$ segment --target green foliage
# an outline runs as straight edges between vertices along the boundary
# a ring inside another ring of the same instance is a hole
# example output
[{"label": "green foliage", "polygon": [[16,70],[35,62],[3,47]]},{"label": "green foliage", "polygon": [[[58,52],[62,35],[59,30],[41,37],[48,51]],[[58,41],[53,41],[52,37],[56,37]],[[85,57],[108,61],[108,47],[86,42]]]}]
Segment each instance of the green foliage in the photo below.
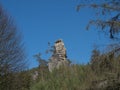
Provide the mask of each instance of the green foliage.
[{"label": "green foliage", "polygon": [[119,90],[120,88],[120,55],[114,55],[115,53],[114,54],[110,52],[104,53],[102,53],[98,50],[93,50],[91,58],[91,62],[89,64],[85,65],[71,64],[71,66],[67,67],[60,67],[60,69],[57,69],[52,72],[40,72],[39,77],[37,80],[37,82],[34,82],[31,86],[30,90]]},{"label": "green foliage", "polygon": [[[39,78],[39,82],[34,84],[31,88],[31,90],[80,90],[84,88],[86,88],[86,85],[85,84],[89,82],[91,78],[89,80],[89,77],[87,77],[88,75],[87,76],[88,72],[89,74],[90,75],[92,76],[92,74],[93,73],[89,73],[90,70],[87,69],[90,69],[89,66],[85,65],[87,66],[79,65],[73,65],[69,68],[70,67],[64,67],[64,68],[62,67],[58,70],[54,70],[52,73],[48,72],[47,76],[47,80],[46,77],[43,77]],[[88,80],[86,79],[88,78]]]},{"label": "green foliage", "polygon": [[113,65],[112,65],[114,61],[114,57],[113,53],[100,54],[100,52],[96,50],[93,50],[93,52],[91,58],[91,66],[92,70],[98,74],[102,72],[104,72],[109,71],[113,69]]},{"label": "green foliage", "polygon": [[0,79],[0,90],[30,90],[31,77],[29,71],[20,71],[22,72],[13,73],[6,75],[1,76]]}]

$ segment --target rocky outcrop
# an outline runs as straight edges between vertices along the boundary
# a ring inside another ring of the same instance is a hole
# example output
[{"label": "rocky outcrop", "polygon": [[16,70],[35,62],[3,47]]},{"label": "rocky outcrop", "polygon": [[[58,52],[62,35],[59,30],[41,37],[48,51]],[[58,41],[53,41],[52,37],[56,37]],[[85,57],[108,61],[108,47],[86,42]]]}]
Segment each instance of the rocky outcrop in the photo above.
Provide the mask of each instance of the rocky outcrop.
[{"label": "rocky outcrop", "polygon": [[49,71],[52,72],[52,70],[57,69],[59,69],[60,66],[68,66],[69,65],[69,61],[67,60],[66,49],[64,45],[64,42],[60,39],[56,41],[54,45],[54,50],[53,54],[50,59],[48,65]]}]

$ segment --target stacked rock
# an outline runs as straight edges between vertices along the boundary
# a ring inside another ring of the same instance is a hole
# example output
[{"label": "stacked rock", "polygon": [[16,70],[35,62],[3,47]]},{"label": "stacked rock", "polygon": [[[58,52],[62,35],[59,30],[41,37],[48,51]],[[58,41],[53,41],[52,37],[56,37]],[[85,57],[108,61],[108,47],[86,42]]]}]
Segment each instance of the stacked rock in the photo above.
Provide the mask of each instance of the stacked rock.
[{"label": "stacked rock", "polygon": [[55,69],[59,69],[60,66],[68,66],[69,64],[68,59],[67,61],[66,49],[64,45],[64,42],[60,39],[55,42],[53,55],[52,55],[48,64],[49,71],[51,72]]}]

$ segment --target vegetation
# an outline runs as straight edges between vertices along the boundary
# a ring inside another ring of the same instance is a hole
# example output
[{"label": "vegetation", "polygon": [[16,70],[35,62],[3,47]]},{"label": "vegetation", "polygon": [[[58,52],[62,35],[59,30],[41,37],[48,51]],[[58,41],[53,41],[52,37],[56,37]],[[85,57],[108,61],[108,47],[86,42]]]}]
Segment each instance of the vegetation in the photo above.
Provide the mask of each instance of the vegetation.
[{"label": "vegetation", "polygon": [[1,6],[0,7],[0,90],[22,90],[26,88],[27,87],[28,89],[28,86],[25,86],[29,83],[23,83],[27,81],[24,79],[24,75],[25,76],[27,77],[26,79],[28,78],[27,76],[29,75],[25,74],[24,74],[23,70],[27,69],[26,68],[26,62],[25,53],[23,49],[23,45],[21,41],[20,35],[18,33],[17,29],[10,16],[6,14]]},{"label": "vegetation", "polygon": [[[51,72],[49,72],[48,68],[47,61],[41,58],[41,54],[38,54],[34,55],[34,56],[39,63],[39,66],[30,70],[26,70],[25,65],[26,67],[26,62],[25,55],[21,41],[21,40],[18,34],[17,29],[10,17],[4,11],[2,7],[0,7],[0,90],[120,90],[120,48],[119,44],[112,45],[112,48],[111,48],[104,53],[97,49],[94,49],[92,52],[91,59],[89,63],[84,65],[82,64],[71,64],[70,66],[64,67],[61,66],[60,68],[55,70]],[[120,31],[120,12],[119,14],[120,8],[120,1],[118,0],[102,0],[101,4],[98,1],[90,0],[84,0],[84,3],[80,3],[77,7],[78,12],[79,11],[81,7],[90,7],[96,9],[96,15],[104,15],[100,18],[96,18],[96,20],[91,20],[87,27],[87,29],[89,29],[89,25],[93,24],[98,26],[99,28],[100,26],[100,30],[106,31],[108,32],[111,39],[117,38],[116,37],[116,33],[117,35]],[[54,52],[54,46],[53,48],[47,51],[48,52]],[[95,1],[93,3],[89,2],[91,1]],[[107,17],[106,19],[104,18]]]},{"label": "vegetation", "polygon": [[120,0],[79,0],[80,2],[77,7],[77,11],[81,11],[79,10],[83,8],[87,8],[91,9],[90,8],[94,10],[96,16],[92,21],[91,19],[87,26],[86,28],[89,29],[90,25],[94,25],[98,27],[99,28],[104,32],[108,33],[111,39],[119,39],[118,34],[120,31]]},{"label": "vegetation", "polygon": [[101,53],[97,50],[93,50],[93,52],[91,58],[91,62],[89,64],[85,65],[71,64],[71,66],[67,67],[62,67],[58,70],[54,70],[52,73],[48,72],[44,72],[44,75],[39,75],[39,76],[36,82],[33,83],[31,87],[31,90],[119,90],[120,88],[120,55],[112,55],[109,53],[105,53],[103,54]]},{"label": "vegetation", "polygon": [[[47,72],[45,77],[39,77],[39,80],[36,84],[35,82],[31,88],[31,90],[119,90],[120,88],[120,50],[119,43],[115,44],[113,44],[109,51],[107,51],[104,53],[103,53],[96,49],[93,50],[91,58],[90,63],[89,63],[85,65],[71,64],[71,66],[69,67],[62,67],[58,70],[55,70],[51,73]],[[96,26],[101,30],[108,33],[111,39],[119,39],[120,25],[120,1],[118,0],[99,0],[101,1],[93,0],[80,0],[80,2],[78,6],[77,7],[77,11],[81,11],[79,10],[84,7],[91,8],[95,10],[96,17],[95,19],[90,21],[87,26],[87,29],[89,29],[90,25],[94,25]]]}]

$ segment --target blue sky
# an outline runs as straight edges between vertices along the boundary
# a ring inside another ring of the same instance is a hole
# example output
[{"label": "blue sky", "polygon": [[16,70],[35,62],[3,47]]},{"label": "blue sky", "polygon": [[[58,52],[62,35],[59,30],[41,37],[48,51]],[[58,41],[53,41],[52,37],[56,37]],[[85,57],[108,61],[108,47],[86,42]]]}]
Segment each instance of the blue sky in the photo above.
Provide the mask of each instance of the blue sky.
[{"label": "blue sky", "polygon": [[75,7],[76,9],[76,6],[79,2],[76,0],[0,0],[1,3],[4,8],[7,12],[9,14],[12,16],[18,28],[23,35],[23,40],[25,44],[26,51],[28,56],[30,68],[35,67],[38,65],[33,56],[34,55],[39,52],[42,53],[42,57],[47,60],[50,56],[45,54],[45,52],[48,47],[48,42],[51,42],[52,46],[57,39],[61,39],[64,41],[67,52],[68,58],[72,60],[73,63],[85,63],[89,62],[92,49],[95,44],[98,45],[107,45],[109,42],[108,37],[103,35],[103,34],[98,33],[95,29],[96,28],[91,28],[88,32],[85,28],[89,20],[96,17],[93,15],[94,11],[84,8],[86,9],[81,9],[80,12],[76,12]]}]

